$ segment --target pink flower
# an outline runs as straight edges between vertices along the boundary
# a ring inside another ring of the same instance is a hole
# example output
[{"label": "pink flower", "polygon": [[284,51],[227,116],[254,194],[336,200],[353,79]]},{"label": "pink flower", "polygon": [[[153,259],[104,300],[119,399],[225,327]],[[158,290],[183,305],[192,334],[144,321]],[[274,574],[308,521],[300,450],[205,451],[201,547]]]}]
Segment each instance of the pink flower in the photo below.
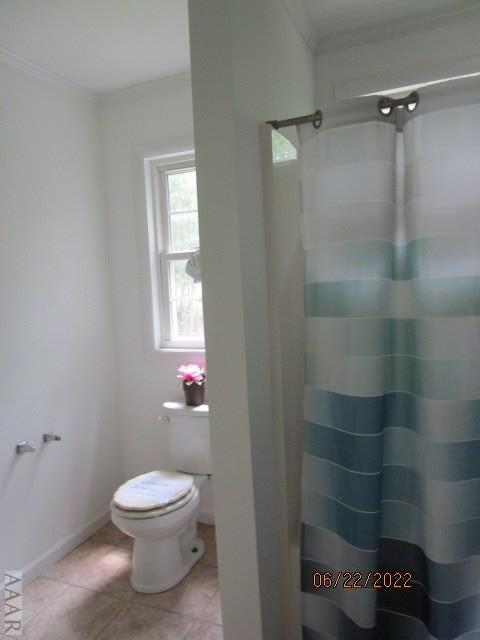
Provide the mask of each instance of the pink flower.
[{"label": "pink flower", "polygon": [[204,369],[195,364],[191,364],[187,365],[183,365],[178,369],[178,373],[177,378],[183,379],[181,380],[188,385],[195,383],[199,385],[203,384],[206,377]]}]

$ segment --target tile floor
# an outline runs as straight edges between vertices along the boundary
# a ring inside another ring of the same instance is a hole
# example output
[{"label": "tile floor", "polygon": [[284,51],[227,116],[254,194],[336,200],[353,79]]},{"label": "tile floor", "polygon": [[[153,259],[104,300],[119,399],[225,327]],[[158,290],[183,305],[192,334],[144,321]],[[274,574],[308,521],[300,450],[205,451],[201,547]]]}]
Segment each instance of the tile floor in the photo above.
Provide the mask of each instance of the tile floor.
[{"label": "tile floor", "polygon": [[131,562],[132,540],[123,535],[111,522],[24,588],[23,599],[24,640],[223,640],[214,527],[200,524],[199,534],[206,544],[205,554],[184,580],[171,590],[158,594],[141,594],[134,591],[130,585],[129,578]]}]

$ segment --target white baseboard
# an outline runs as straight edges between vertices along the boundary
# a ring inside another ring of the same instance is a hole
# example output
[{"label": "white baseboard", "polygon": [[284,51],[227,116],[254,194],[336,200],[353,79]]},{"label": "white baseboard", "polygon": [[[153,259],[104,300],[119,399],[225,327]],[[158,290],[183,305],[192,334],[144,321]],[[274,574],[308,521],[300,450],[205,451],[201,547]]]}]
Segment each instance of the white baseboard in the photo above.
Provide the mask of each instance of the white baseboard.
[{"label": "white baseboard", "polygon": [[[56,543],[41,554],[26,566],[21,569],[22,575],[23,586],[25,586],[43,572],[87,539],[100,528],[110,521],[110,510],[102,514],[81,527],[71,534],[63,538]],[[4,580],[4,576],[0,574],[0,589],[3,589]]]}]

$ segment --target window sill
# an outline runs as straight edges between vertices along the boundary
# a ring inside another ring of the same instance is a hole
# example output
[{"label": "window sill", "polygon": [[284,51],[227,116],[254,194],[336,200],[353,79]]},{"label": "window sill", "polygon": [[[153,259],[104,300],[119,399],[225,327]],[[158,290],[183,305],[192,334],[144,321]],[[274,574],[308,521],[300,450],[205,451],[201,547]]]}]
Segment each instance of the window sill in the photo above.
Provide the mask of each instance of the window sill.
[{"label": "window sill", "polygon": [[175,353],[200,353],[205,354],[205,347],[179,347],[173,346],[175,347],[161,347],[156,349],[156,353],[162,354]]}]

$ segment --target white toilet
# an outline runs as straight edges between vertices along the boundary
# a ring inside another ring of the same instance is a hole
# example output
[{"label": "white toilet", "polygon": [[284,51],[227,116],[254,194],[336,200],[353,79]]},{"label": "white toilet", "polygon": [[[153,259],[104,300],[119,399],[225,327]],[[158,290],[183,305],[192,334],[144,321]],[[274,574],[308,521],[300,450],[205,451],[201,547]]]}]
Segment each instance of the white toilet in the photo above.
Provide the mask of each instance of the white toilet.
[{"label": "white toilet", "polygon": [[157,470],[136,477],[123,484],[115,493],[111,505],[112,522],[126,534],[134,538],[133,563],[131,582],[136,591],[147,593],[160,592],[171,588],[180,582],[204,553],[204,543],[196,535],[197,517],[202,489],[211,473],[210,442],[207,405],[192,408],[173,402],[164,404],[166,416],[160,418],[168,429],[170,438],[170,451],[176,471]]}]

